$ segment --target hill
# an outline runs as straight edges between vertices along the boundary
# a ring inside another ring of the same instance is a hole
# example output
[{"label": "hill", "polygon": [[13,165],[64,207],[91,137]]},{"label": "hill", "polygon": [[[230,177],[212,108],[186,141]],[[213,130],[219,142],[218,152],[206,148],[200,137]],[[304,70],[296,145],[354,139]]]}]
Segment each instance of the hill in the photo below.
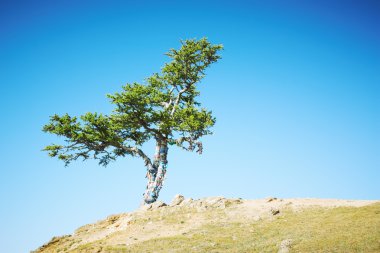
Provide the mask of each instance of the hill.
[{"label": "hill", "polygon": [[143,206],[135,212],[112,215],[103,220],[80,227],[73,234],[53,238],[34,252],[39,253],[68,252],[72,253],[93,252],[101,253],[106,252],[113,253],[120,252],[277,252],[281,253],[290,252],[380,252],[380,201],[348,200],[318,199],[284,199],[270,198],[255,200],[229,199],[221,197],[212,197],[195,200],[177,195],[169,206],[159,201],[150,205]]}]

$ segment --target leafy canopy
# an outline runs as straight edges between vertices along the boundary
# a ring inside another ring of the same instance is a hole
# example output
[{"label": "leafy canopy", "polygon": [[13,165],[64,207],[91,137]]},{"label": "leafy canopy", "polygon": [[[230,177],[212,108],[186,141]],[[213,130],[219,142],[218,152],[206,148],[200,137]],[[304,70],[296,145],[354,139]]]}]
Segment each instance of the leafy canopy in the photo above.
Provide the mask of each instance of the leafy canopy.
[{"label": "leafy canopy", "polygon": [[64,161],[66,165],[79,158],[86,159],[98,159],[100,164],[105,166],[111,161],[120,156],[132,155],[142,157],[145,161],[146,165],[151,164],[150,160],[141,149],[143,143],[153,138],[160,143],[174,144],[186,150],[202,152],[202,144],[199,140],[202,136],[211,134],[210,128],[216,123],[211,111],[201,107],[201,103],[197,100],[199,93],[196,86],[205,76],[205,71],[208,66],[220,59],[218,52],[223,49],[223,45],[213,45],[205,38],[198,40],[193,39],[181,41],[181,49],[170,49],[166,55],[172,60],[165,64],[160,73],[155,73],[147,79],[145,83],[129,83],[122,87],[122,92],[106,95],[115,106],[114,111],[109,115],[104,115],[100,113],[87,113],[77,118],[66,114],[62,116],[54,115],[50,117],[50,122],[43,127],[43,131],[65,137],[65,145],[52,144],[43,149],[51,156]]}]

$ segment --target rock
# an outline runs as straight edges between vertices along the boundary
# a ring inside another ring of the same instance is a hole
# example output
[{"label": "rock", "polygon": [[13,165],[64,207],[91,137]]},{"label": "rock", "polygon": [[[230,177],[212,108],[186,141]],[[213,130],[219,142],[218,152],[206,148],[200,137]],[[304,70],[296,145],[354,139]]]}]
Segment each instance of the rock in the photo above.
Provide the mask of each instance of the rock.
[{"label": "rock", "polygon": [[167,206],[167,204],[161,201],[157,201],[151,204],[151,209],[154,210],[162,207]]},{"label": "rock", "polygon": [[278,253],[288,253],[292,245],[292,240],[288,239],[284,240],[280,243],[280,245]]},{"label": "rock", "polygon": [[143,204],[140,208],[141,212],[142,211],[154,210],[162,207],[167,206],[167,204],[161,201],[157,201],[151,204]]},{"label": "rock", "polygon": [[207,203],[202,198],[201,200],[197,200],[193,202],[190,206],[191,207],[196,208],[198,212],[200,212],[206,210],[208,207]]},{"label": "rock", "polygon": [[189,206],[194,200],[191,198],[187,198],[189,199],[185,199],[179,204],[182,206]]},{"label": "rock", "polygon": [[224,209],[225,205],[225,198],[221,197],[212,197],[210,198],[205,198],[204,201],[205,202],[207,206],[218,207],[223,207]]},{"label": "rock", "polygon": [[225,207],[228,207],[240,204],[244,203],[243,202],[241,198],[237,199],[225,199],[223,200]]},{"label": "rock", "polygon": [[276,215],[280,213],[280,210],[276,208],[271,208],[271,213],[272,215]]},{"label": "rock", "polygon": [[185,199],[183,195],[177,194],[173,199],[171,203],[171,206],[175,206],[181,204],[184,200]]},{"label": "rock", "polygon": [[142,211],[147,211],[151,209],[152,208],[152,204],[145,204],[141,205],[139,209]]},{"label": "rock", "polygon": [[267,197],[265,200],[267,203],[277,200],[277,198],[275,197]]}]

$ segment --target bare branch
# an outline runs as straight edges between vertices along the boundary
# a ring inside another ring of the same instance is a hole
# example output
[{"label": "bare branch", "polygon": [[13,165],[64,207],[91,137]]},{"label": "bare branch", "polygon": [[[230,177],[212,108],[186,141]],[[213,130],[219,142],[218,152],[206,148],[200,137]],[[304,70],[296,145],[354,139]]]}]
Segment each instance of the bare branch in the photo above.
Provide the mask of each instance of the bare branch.
[{"label": "bare branch", "polygon": [[173,102],[172,99],[171,95],[174,90],[176,87],[177,86],[173,86],[169,92],[170,99],[169,102],[162,102],[162,106],[163,105],[165,109],[168,109],[172,103]]},{"label": "bare branch", "polygon": [[176,108],[178,105],[182,94],[188,90],[190,88],[191,84],[188,84],[186,87],[181,90],[180,90],[174,103],[173,106],[172,110],[170,114],[172,116],[174,115]]},{"label": "bare branch", "polygon": [[169,95],[173,94],[172,93],[176,87],[177,86],[173,86],[169,92]]},{"label": "bare branch", "polygon": [[[203,146],[202,142],[198,141],[197,140],[196,138],[186,137],[181,137],[177,139],[169,139],[170,142],[174,143],[178,146],[185,150],[190,151],[194,151],[195,148],[197,148],[196,152],[200,154],[202,154],[203,150]],[[186,142],[188,143],[188,147],[184,146],[184,142]]]},{"label": "bare branch", "polygon": [[153,166],[150,158],[140,149],[136,147],[132,147],[120,146],[119,147],[128,153],[133,154],[133,155],[141,157],[144,161],[145,162],[145,166],[148,166],[149,168]]}]

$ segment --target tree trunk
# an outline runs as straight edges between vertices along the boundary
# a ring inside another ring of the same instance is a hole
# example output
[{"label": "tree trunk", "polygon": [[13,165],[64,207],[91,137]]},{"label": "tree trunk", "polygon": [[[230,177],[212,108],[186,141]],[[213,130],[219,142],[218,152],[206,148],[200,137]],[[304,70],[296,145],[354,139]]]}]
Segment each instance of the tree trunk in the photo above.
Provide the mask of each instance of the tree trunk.
[{"label": "tree trunk", "polygon": [[166,141],[157,141],[156,148],[156,152],[154,157],[154,161],[152,166],[148,167],[147,174],[148,182],[144,196],[144,201],[147,205],[156,201],[159,195],[160,190],[161,190],[166,172],[167,166],[167,159],[168,147]]}]

